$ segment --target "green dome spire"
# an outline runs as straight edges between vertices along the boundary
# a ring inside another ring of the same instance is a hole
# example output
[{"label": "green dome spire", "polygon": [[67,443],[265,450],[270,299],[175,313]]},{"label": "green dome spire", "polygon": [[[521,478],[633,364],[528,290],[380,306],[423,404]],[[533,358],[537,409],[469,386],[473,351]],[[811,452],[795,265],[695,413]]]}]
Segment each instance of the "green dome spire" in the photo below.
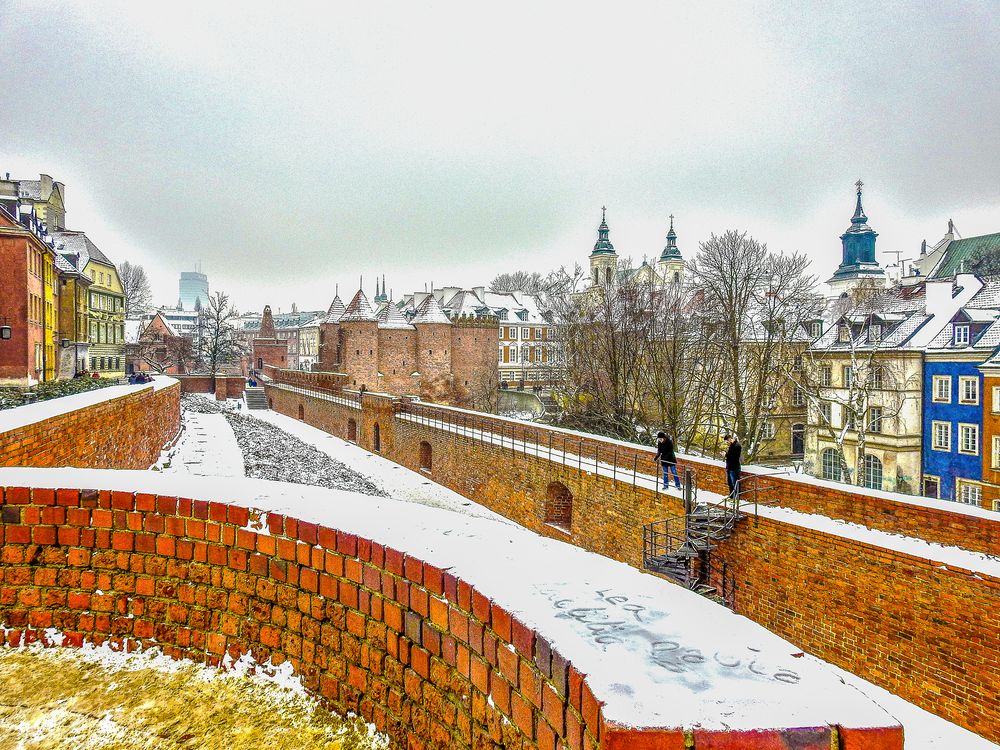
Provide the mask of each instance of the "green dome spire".
[{"label": "green dome spire", "polygon": [[592,255],[607,254],[615,254],[615,250],[609,238],[609,228],[606,221],[606,207],[602,207],[602,221],[598,230],[598,240],[593,249]]},{"label": "green dome spire", "polygon": [[670,227],[666,236],[667,243],[661,254],[660,259],[662,261],[677,259],[683,259],[676,243],[677,237],[675,232],[673,223],[674,219],[674,215],[670,214]]}]

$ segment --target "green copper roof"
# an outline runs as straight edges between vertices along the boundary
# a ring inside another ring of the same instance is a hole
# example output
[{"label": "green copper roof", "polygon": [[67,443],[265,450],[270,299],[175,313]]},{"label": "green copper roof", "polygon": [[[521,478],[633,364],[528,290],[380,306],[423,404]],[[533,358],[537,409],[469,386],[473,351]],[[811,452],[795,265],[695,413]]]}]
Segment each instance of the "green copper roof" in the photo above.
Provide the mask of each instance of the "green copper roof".
[{"label": "green copper roof", "polygon": [[682,259],[681,253],[677,247],[676,241],[677,237],[673,225],[674,217],[671,213],[670,218],[670,227],[666,236],[667,243],[661,254],[660,259],[662,261],[677,259]]},{"label": "green copper roof", "polygon": [[976,274],[982,276],[1000,274],[1000,233],[986,235],[950,241],[945,252],[943,262],[931,273],[931,278],[949,278],[963,272]]},{"label": "green copper roof", "polygon": [[602,221],[598,231],[598,240],[593,249],[592,255],[603,254],[615,254],[615,249],[609,239],[609,228],[606,222],[606,207],[602,207]]}]

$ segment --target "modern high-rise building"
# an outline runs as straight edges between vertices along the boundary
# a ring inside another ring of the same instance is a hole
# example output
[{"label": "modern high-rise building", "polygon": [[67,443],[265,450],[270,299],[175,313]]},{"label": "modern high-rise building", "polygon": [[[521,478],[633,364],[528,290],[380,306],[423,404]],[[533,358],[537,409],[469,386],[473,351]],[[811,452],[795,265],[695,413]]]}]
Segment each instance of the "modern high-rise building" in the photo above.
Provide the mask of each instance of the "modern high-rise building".
[{"label": "modern high-rise building", "polygon": [[185,310],[193,310],[200,303],[201,308],[207,306],[209,297],[208,276],[198,271],[189,272],[181,272],[179,283],[179,307]]}]

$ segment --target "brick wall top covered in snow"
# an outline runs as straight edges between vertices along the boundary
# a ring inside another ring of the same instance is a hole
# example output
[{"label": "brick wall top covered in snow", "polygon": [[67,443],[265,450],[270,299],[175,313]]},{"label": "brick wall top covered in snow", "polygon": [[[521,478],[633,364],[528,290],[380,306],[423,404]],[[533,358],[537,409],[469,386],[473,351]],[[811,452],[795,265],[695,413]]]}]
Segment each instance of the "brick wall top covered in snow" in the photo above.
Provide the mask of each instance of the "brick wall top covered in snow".
[{"label": "brick wall top covered in snow", "polygon": [[804,748],[903,747],[896,720],[794,646],[752,622],[685,590],[593,553],[496,521],[350,493],[245,479],[218,480],[129,472],[75,470],[0,469],[3,498],[3,591],[0,614],[9,641],[35,637],[46,628],[58,628],[72,642],[109,639],[164,646],[171,654],[219,662],[226,653],[290,661],[307,686],[341,710],[359,711],[402,747],[667,748],[796,746]]},{"label": "brick wall top covered in snow", "polygon": [[180,386],[174,378],[158,375],[151,384],[114,386],[0,411],[0,466],[68,466],[96,468],[144,469],[155,463],[163,447],[175,438],[180,428]]}]

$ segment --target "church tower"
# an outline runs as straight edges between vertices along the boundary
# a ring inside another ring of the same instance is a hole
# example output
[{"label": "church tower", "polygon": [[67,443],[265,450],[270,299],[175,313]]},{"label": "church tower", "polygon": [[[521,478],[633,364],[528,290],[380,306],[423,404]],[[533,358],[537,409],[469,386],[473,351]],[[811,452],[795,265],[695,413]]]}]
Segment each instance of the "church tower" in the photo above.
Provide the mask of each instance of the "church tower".
[{"label": "church tower", "polygon": [[885,273],[876,260],[875,245],[877,234],[867,223],[867,219],[862,206],[862,180],[856,182],[857,194],[856,210],[851,220],[851,225],[840,238],[842,242],[842,261],[835,273],[827,282],[838,296],[848,293],[866,279],[872,279],[880,284],[884,283]]},{"label": "church tower", "polygon": [[674,216],[670,214],[670,227],[666,236],[667,243],[657,263],[657,269],[664,282],[668,284],[674,283],[679,284],[683,282],[686,264],[677,246],[677,236],[674,230]]},{"label": "church tower", "polygon": [[617,271],[618,256],[609,238],[609,228],[606,222],[606,207],[602,207],[602,221],[598,230],[598,239],[590,256],[591,286],[605,286],[610,284]]}]

